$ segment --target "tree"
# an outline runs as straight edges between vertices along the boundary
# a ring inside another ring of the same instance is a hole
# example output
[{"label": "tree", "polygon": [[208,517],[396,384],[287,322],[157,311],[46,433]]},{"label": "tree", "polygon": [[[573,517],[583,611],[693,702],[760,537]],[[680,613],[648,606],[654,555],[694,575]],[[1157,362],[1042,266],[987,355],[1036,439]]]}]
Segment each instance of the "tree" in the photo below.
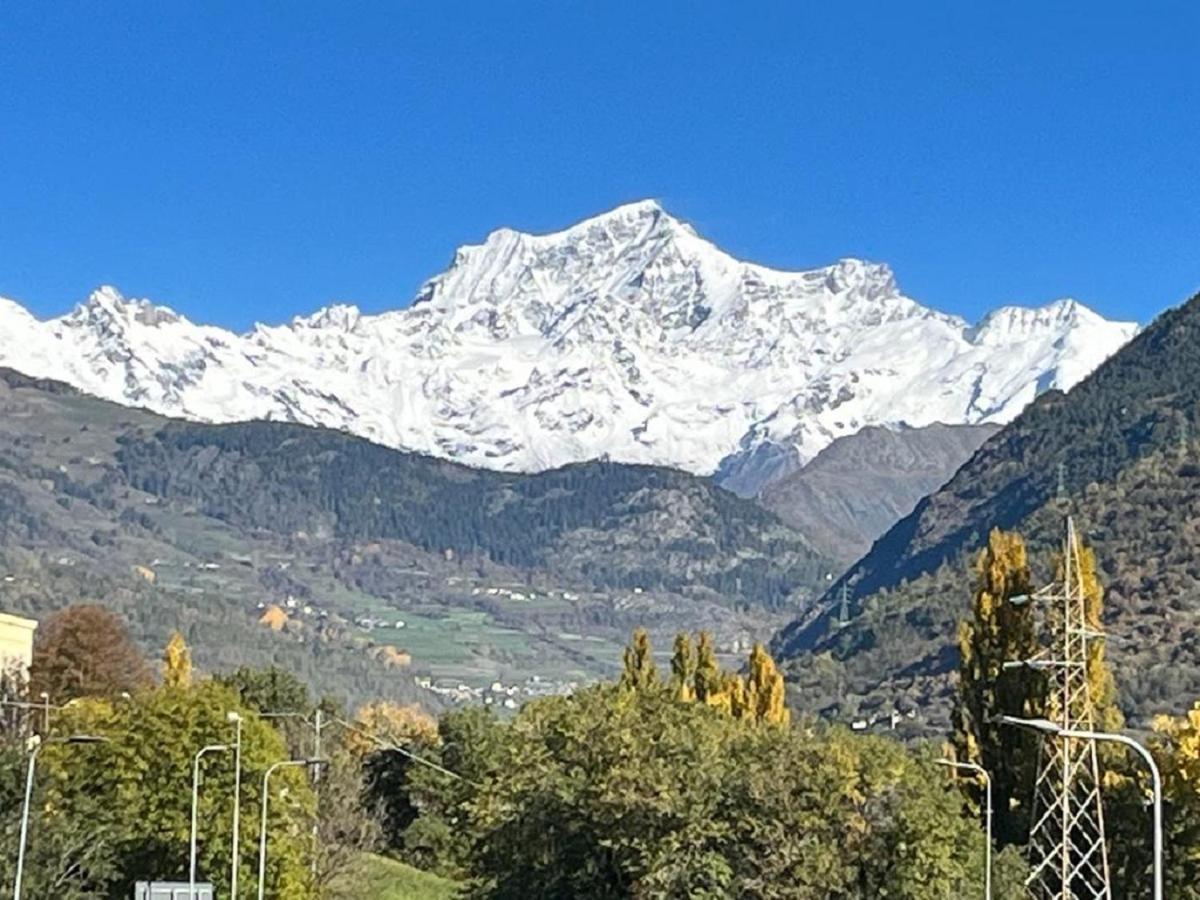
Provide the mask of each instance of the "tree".
[{"label": "tree", "polygon": [[214,680],[236,691],[243,705],[262,713],[293,712],[307,714],[312,707],[307,686],[291,671],[273,665],[265,668],[242,666],[233,671],[215,676]]},{"label": "tree", "polygon": [[316,859],[314,888],[319,896],[327,896],[333,883],[343,879],[352,871],[363,854],[377,849],[383,839],[380,821],[372,804],[367,802],[364,761],[350,751],[339,740],[323,753],[330,763],[322,770],[318,796],[319,826],[315,847]]},{"label": "tree", "polygon": [[124,623],[118,616],[99,606],[82,604],[68,607],[50,617],[39,629],[30,670],[31,694],[36,697],[44,692],[58,704],[87,695],[115,699],[125,693],[134,693],[150,684],[150,672],[143,657],[132,641]]},{"label": "tree", "polygon": [[624,652],[624,667],[621,679],[622,686],[635,690],[644,690],[657,687],[661,685],[653,658],[651,643],[647,631],[643,628],[639,628],[634,631],[631,643]]},{"label": "tree", "polygon": [[[235,693],[209,680],[188,688],[165,686],[137,693],[130,701],[84,700],[61,711],[55,721],[56,734],[88,733],[107,737],[110,742],[96,745],[48,745],[40,755],[38,769],[39,798],[34,815],[42,834],[67,834],[80,827],[104,846],[112,867],[88,887],[93,896],[129,896],[137,879],[187,880],[192,758],[199,746],[233,738],[227,713],[238,710],[242,715],[242,821],[257,822],[263,774],[269,765],[289,757],[279,735],[251,711],[239,707]],[[311,896],[308,862],[310,828],[315,810],[306,772],[289,767],[271,776],[270,845],[266,892],[271,896],[305,898]],[[230,868],[232,769],[229,753],[205,756],[200,797],[200,873],[226,895]],[[256,875],[257,833],[253,827],[242,828],[240,882],[253,885]]]},{"label": "tree", "polygon": [[[1164,799],[1165,895],[1177,900],[1200,900],[1200,859],[1194,850],[1200,843],[1200,702],[1182,716],[1157,716],[1153,723],[1154,736],[1149,746],[1161,771]],[[1143,763],[1139,760],[1124,768],[1128,774],[1106,790],[1105,812],[1111,848],[1110,859],[1114,881],[1114,896],[1145,896],[1153,865],[1150,804],[1152,797],[1149,774]]]},{"label": "tree", "polygon": [[[1031,658],[1038,650],[1033,603],[1011,603],[1011,598],[1032,593],[1032,580],[1024,542],[1020,534],[993,529],[977,562],[971,620],[960,623],[959,636],[960,662],[958,692],[952,718],[952,745],[956,758],[983,766],[992,776],[995,835],[1000,844],[1023,844],[1028,833],[1030,809],[1037,756],[1037,737],[1024,730],[1001,726],[994,721],[998,715],[1037,717],[1045,713],[1044,678],[1025,668],[1005,668],[1004,663]],[[983,806],[979,788],[973,781],[963,783],[977,807]]]},{"label": "tree", "polygon": [[[82,900],[95,897],[103,886],[116,876],[117,865],[114,829],[106,824],[102,798],[81,796],[74,810],[79,816],[44,816],[49,791],[43,777],[35,781],[34,802],[23,879],[23,893],[30,897],[52,897],[64,900]],[[13,881],[23,797],[23,788],[28,755],[22,743],[14,742],[0,746],[0,883],[10,885]]]},{"label": "tree", "polygon": [[401,705],[385,701],[378,701],[361,706],[354,715],[354,724],[360,728],[348,734],[345,739],[348,748],[360,758],[376,752],[386,745],[398,745],[402,747],[430,747],[438,742],[438,722],[417,704]]},{"label": "tree", "polygon": [[671,663],[671,690],[680,702],[690,702],[696,699],[696,655],[689,635],[685,632],[680,632],[675,638]]},{"label": "tree", "polygon": [[192,665],[190,651],[181,633],[175,630],[171,635],[164,652],[164,663],[163,682],[167,687],[185,688],[190,687],[192,678]]},{"label": "tree", "polygon": [[716,656],[712,635],[707,631],[701,631],[698,636],[696,669],[694,677],[695,681],[695,693],[698,700],[703,703],[710,703],[712,699],[722,688],[722,674]]},{"label": "tree", "polygon": [[407,817],[401,833],[393,830],[399,822],[389,820],[390,811],[385,811],[384,826],[389,845],[413,864],[456,878],[467,876],[474,837],[467,827],[480,786],[488,782],[503,768],[508,758],[506,747],[510,733],[489,707],[468,707],[445,713],[438,722],[438,745],[429,749],[428,756],[453,775],[404,759],[403,780],[391,789],[390,795],[403,797],[408,804],[407,811],[395,806],[395,811],[406,813]]},{"label": "tree", "polygon": [[510,725],[500,725],[479,748],[466,800],[457,805],[457,829],[466,839],[465,869],[472,876],[473,896],[495,898],[558,896],[601,898],[692,896],[806,900],[875,896],[927,900],[966,895],[982,880],[983,838],[980,828],[960,816],[961,797],[938,775],[930,757],[916,757],[898,743],[825,728],[759,728],[694,703],[680,703],[665,691],[632,691],[608,685],[527,703]]},{"label": "tree", "polygon": [[[1105,658],[1105,643],[1101,640],[1088,641],[1087,671],[1090,697],[1094,710],[1096,727],[1110,732],[1124,728],[1124,717],[1117,703],[1117,693],[1115,680]],[[1087,626],[1096,631],[1103,630],[1103,587],[1098,576],[1094,550],[1090,547],[1081,545],[1079,549],[1079,577],[1083,586],[1084,600],[1084,616]],[[1062,564],[1060,558],[1058,566],[1061,572]]]},{"label": "tree", "polygon": [[761,643],[755,643],[750,656],[748,676],[745,683],[745,717],[758,723],[787,725],[790,720],[790,712],[786,706],[785,685],[784,679],[775,662]]}]

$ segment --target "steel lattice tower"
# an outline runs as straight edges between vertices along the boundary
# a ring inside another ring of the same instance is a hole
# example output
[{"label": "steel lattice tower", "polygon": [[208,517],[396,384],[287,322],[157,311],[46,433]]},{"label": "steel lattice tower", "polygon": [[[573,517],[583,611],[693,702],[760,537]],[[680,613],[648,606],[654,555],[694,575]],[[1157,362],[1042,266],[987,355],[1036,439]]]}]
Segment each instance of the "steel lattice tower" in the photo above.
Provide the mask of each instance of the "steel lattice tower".
[{"label": "steel lattice tower", "polygon": [[[1112,900],[1096,742],[1048,735],[1041,742],[1033,802],[1033,820],[1029,843],[1031,873],[1026,883],[1031,896],[1039,900]],[[1094,708],[1088,681],[1089,643],[1104,637],[1096,622],[1088,622],[1078,540],[1072,519],[1067,518],[1061,579],[1034,595],[1045,604],[1050,645],[1025,664],[1046,671],[1048,693],[1047,718],[1062,729],[1091,730],[1094,726]]]}]

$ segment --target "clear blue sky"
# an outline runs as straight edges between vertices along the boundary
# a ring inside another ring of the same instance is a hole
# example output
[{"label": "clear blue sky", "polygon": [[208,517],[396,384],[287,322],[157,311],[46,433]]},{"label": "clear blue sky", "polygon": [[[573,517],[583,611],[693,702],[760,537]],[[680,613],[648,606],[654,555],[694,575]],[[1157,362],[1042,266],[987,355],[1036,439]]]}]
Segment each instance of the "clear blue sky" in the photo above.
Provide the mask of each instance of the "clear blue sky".
[{"label": "clear blue sky", "polygon": [[925,302],[972,317],[997,304],[1076,296],[1108,315],[1145,320],[1200,288],[1200,15],[1195,4],[1129,4],[1124,14],[1097,3],[783,3],[277,2],[42,3],[0,3],[0,292],[44,315],[62,313],[101,282],[174,306],[195,319],[235,326],[285,319],[337,299],[375,310],[405,305],[422,280],[444,268],[458,244],[478,241],[495,226],[549,231],[628,200],[652,196],[732,253],[778,267],[802,268],[853,255],[890,262],[904,290]]}]

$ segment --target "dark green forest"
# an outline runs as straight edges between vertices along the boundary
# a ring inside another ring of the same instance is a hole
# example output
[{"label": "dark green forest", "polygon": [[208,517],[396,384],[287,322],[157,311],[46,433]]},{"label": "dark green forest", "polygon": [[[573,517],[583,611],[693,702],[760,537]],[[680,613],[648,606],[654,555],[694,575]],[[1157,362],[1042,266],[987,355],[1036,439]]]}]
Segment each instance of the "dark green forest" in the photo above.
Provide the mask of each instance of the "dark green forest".
[{"label": "dark green forest", "polygon": [[427,550],[488,559],[511,567],[547,570],[605,587],[656,587],[675,590],[702,585],[729,600],[775,608],[792,605],[811,594],[833,565],[767,512],[696,477],[668,469],[601,462],[582,463],[535,475],[512,475],[476,470],[413,454],[403,453],[335,432],[287,424],[259,422],[218,426],[171,423],[152,433],[122,436],[118,460],[128,483],[151,494],[194,502],[207,514],[247,527],[356,540],[379,538],[399,539]]}]

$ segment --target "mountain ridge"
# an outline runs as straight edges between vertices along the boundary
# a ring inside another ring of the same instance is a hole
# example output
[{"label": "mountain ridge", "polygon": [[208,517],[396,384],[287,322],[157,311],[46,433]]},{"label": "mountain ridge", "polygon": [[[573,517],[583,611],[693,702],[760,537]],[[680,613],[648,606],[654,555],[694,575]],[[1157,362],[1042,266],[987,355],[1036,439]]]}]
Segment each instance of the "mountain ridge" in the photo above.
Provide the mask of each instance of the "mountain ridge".
[{"label": "mountain ridge", "polygon": [[789,273],[733,258],[651,200],[622,206],[559,231],[534,236],[504,227],[457,251],[448,269],[424,282],[409,307],[370,315],[349,304],[332,304],[277,325],[259,323],[243,334],[194,322],[168,307],[126,298],[107,286],[65,315],[40,322],[12,300],[0,304],[0,363],[32,374],[59,377],[95,396],[201,422],[278,420],[343,429],[389,446],[505,471],[537,471],[604,456],[624,462],[663,465],[702,475],[738,468],[740,459],[777,444],[805,463],[833,440],[871,424],[892,427],[1008,421],[1041,391],[1070,387],[1136,332],[1136,324],[1109,322],[1075,301],[1057,301],[1040,308],[1002,307],[975,323],[924,306],[901,292],[889,266],[848,258],[820,268]]},{"label": "mountain ridge", "polygon": [[774,636],[773,647],[801,688],[795,695],[826,709],[901,702],[944,725],[957,661],[956,627],[966,615],[975,579],[973,560],[993,527],[1021,531],[1040,584],[1050,581],[1066,515],[1072,515],[1082,539],[1093,548],[1105,596],[1104,622],[1113,638],[1106,650],[1116,669],[1123,709],[1131,721],[1148,722],[1154,714],[1185,710],[1200,690],[1200,649],[1195,638],[1200,621],[1200,481],[1200,352],[1200,295],[1164,313],[1070,392],[1048,391],[984,443],[956,473],[890,529],[804,615]]},{"label": "mountain ridge", "polygon": [[317,688],[360,698],[426,695],[414,677],[429,678],[461,700],[460,683],[480,691],[495,682],[526,684],[532,692],[565,689],[612,673],[631,629],[646,626],[664,647],[678,630],[695,627],[712,631],[723,654],[736,655],[803,609],[834,571],[830,563],[771,514],[697,476],[662,468],[591,462],[533,475],[494,472],[384,447],[352,435],[290,423],[195,424],[99,400],[63,383],[0,367],[0,600],[8,611],[39,616],[74,601],[98,602],[129,615],[142,646],[160,649],[172,629],[211,639],[198,663],[209,671],[286,659]]}]

